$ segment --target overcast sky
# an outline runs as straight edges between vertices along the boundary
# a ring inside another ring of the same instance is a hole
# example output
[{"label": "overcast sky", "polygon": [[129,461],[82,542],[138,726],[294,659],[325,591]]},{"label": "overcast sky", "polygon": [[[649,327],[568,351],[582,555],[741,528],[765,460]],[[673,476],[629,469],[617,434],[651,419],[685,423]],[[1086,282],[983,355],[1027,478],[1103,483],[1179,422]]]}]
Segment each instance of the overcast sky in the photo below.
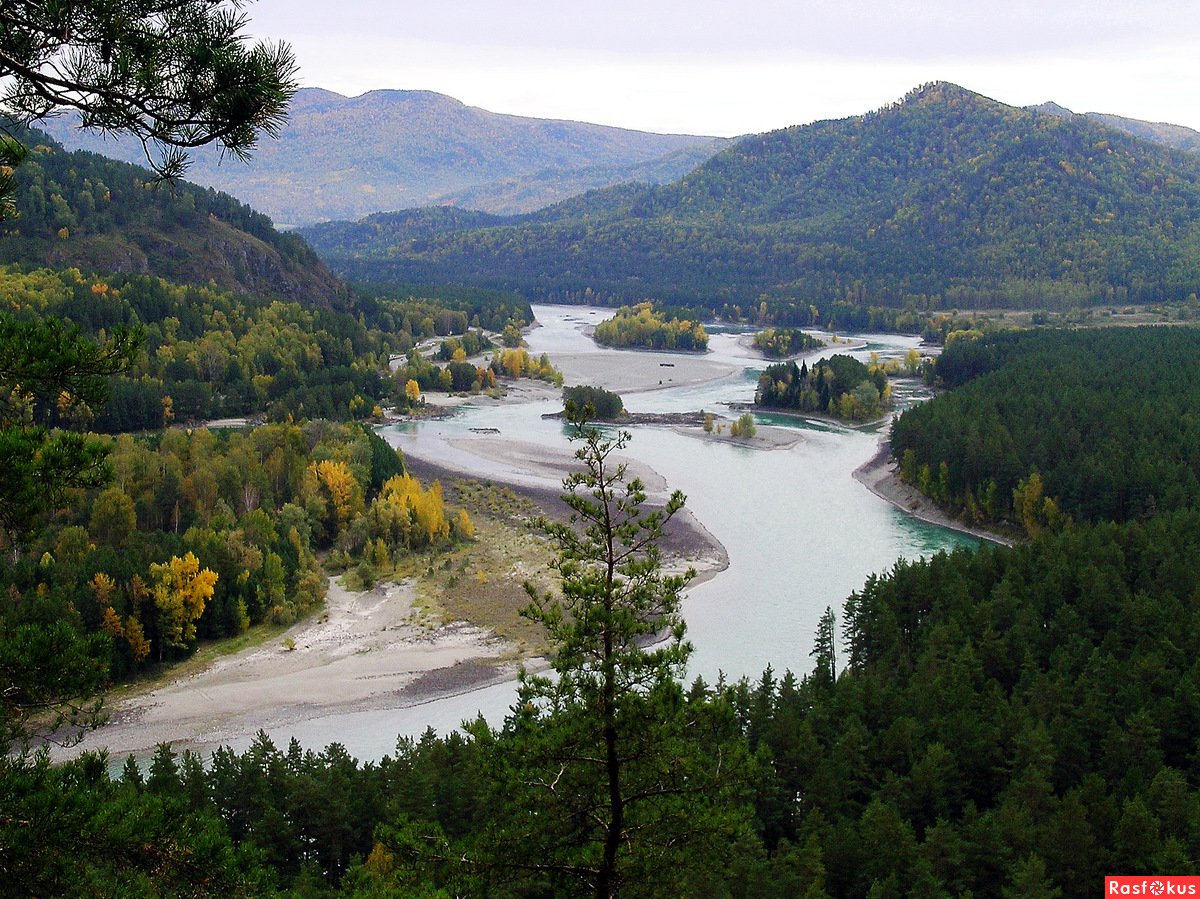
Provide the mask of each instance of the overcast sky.
[{"label": "overcast sky", "polygon": [[254,36],[290,41],[301,65],[301,82],[352,96],[374,89],[430,89],[495,112],[586,121],[645,130],[730,136],[862,113],[895,100],[920,83],[945,79],[1015,106],[1053,100],[1078,112],[1100,111],[1200,128],[1200,0],[900,0],[886,3],[867,0],[588,0],[424,0],[418,3],[368,0],[260,0],[246,7]]}]

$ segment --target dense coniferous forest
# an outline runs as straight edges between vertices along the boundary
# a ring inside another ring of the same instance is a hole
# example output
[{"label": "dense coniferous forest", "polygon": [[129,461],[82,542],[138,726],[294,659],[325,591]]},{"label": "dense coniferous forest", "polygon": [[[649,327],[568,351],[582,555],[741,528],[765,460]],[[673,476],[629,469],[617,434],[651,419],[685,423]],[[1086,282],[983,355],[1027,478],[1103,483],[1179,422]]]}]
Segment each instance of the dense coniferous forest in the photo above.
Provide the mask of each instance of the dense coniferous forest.
[{"label": "dense coniferous forest", "polygon": [[700,303],[715,311],[736,306],[745,313],[761,304],[815,306],[826,321],[834,304],[904,308],[1074,307],[1102,303],[1180,301],[1200,290],[1196,222],[1200,205],[1200,160],[1080,117],[1065,117],[1009,107],[960,88],[941,83],[920,87],[894,106],[850,119],[820,122],[743,139],[675,183],[659,187],[622,186],[586,195],[506,223],[441,220],[441,233],[431,232],[422,215],[376,220],[377,233],[334,224],[306,228],[303,233],[335,270],[391,280],[429,280],[514,288],[531,298],[567,301]]},{"label": "dense coniferous forest", "polygon": [[1200,440],[1193,410],[1200,399],[1200,371],[1195,364],[1200,348],[1200,331],[1190,327],[1009,332],[951,340],[936,363],[936,378],[951,391],[904,413],[893,426],[891,447],[903,477],[943,504],[979,522],[1006,522],[1035,531],[1061,512],[1079,521],[1124,521],[1194,506],[1200,491]]}]

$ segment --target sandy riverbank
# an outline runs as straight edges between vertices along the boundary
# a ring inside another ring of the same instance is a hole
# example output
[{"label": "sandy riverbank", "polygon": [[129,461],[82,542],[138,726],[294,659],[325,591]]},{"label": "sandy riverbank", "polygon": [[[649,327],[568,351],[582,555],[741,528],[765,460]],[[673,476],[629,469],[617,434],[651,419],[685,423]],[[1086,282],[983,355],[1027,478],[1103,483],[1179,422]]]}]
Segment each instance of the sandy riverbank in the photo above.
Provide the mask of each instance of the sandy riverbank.
[{"label": "sandy riverbank", "polygon": [[[383,585],[366,592],[350,592],[331,578],[325,609],[266,644],[220,658],[202,671],[151,689],[136,690],[109,703],[110,722],[69,752],[106,747],[113,757],[147,753],[163,741],[182,749],[202,749],[228,743],[243,744],[261,729],[271,731],[338,712],[401,708],[474,690],[514,677],[518,663],[543,664],[522,647],[464,620],[443,621],[420,606],[421,585],[413,581]],[[511,475],[501,479],[545,515],[563,519],[568,511],[560,499],[562,478],[577,466],[570,446],[552,447],[482,436],[461,441],[469,454],[498,464]],[[634,364],[589,365],[584,357],[566,357],[568,370],[581,379],[628,390],[636,386],[655,388],[662,370],[674,385],[724,378],[736,369],[703,359],[674,357],[678,371],[660,368],[658,354],[631,353]],[[670,570],[697,569],[697,584],[728,566],[726,549],[685,509],[670,524],[662,547]],[[453,400],[452,404],[529,402],[560,396],[560,389],[540,382],[521,381],[511,385],[505,399],[478,396]],[[409,455],[408,468],[423,480],[441,479],[446,483],[474,477],[469,463],[457,468]],[[668,485],[654,469],[631,460],[630,471],[646,483],[651,506],[664,502]],[[456,615],[471,619],[471,610],[458,608]],[[521,576],[493,575],[513,579],[518,592]]]},{"label": "sandy riverbank", "polygon": [[184,749],[241,741],[262,729],[270,729],[336,712],[405,707],[426,701],[433,695],[454,695],[512,677],[516,669],[510,645],[463,621],[443,623],[429,620],[416,603],[417,592],[414,583],[384,584],[366,592],[351,592],[331,578],[324,612],[297,624],[272,642],[221,659],[199,673],[144,692],[137,692],[110,705],[111,721],[74,750],[107,747],[112,756],[147,752],[163,741]]},{"label": "sandy riverbank", "polygon": [[1000,545],[1012,545],[1013,540],[1002,535],[970,526],[950,516],[934,504],[929,498],[901,480],[895,470],[895,464],[891,459],[890,446],[886,437],[881,439],[879,448],[873,457],[853,472],[854,477],[876,495],[890,503],[903,512],[928,523]]},{"label": "sandy riverbank", "polygon": [[617,393],[640,392],[669,387],[692,386],[719,380],[741,372],[742,366],[716,360],[704,354],[687,355],[638,350],[620,350],[615,354],[584,353],[555,355],[552,361],[564,375],[564,384],[599,386]]},{"label": "sandy riverbank", "polygon": [[[561,500],[563,476],[579,467],[569,446],[555,447],[490,437],[483,437],[453,442],[455,446],[481,458],[504,466],[512,475],[505,483],[536,506],[538,513],[554,520],[566,520],[570,510]],[[697,577],[693,584],[703,582],[728,567],[728,554],[723,546],[686,507],[668,524],[662,546],[667,567],[675,572],[690,567],[696,569]],[[423,481],[441,480],[444,484],[471,475],[468,465],[450,465],[442,460],[410,454],[406,454],[406,464],[411,472]],[[647,508],[660,507],[666,501],[669,485],[657,471],[636,460],[617,458],[629,464],[628,475],[642,478],[648,493]]]}]

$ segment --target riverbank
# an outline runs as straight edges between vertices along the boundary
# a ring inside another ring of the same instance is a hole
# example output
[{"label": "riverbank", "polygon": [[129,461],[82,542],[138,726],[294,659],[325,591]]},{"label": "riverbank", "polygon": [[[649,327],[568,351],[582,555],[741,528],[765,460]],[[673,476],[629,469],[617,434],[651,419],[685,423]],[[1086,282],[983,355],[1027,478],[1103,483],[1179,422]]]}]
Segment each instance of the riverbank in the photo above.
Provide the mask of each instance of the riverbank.
[{"label": "riverbank", "polygon": [[[449,504],[468,507],[476,521],[478,539],[469,546],[429,555],[415,554],[401,573],[412,578],[347,599],[332,591],[327,619],[318,616],[264,645],[223,659],[204,671],[114,702],[114,723],[87,740],[87,747],[110,746],[114,754],[144,753],[163,740],[202,750],[223,742],[243,746],[260,728],[286,742],[291,725],[352,712],[409,708],[467,693],[465,716],[473,715],[475,692],[497,681],[511,682],[517,663],[538,658],[539,644],[515,612],[524,602],[522,581],[540,576],[552,588],[555,576],[545,565],[554,548],[525,522],[538,513],[564,521],[569,511],[560,498],[563,477],[577,466],[570,445],[560,437],[512,439],[529,433],[501,415],[494,428],[447,428],[442,438],[423,426],[420,452],[399,434],[409,471],[427,482],[440,479]],[[819,611],[860,584],[847,571],[844,547],[826,570],[818,568],[824,551],[818,544],[783,542],[761,532],[756,523],[794,513],[791,506],[776,504],[786,483],[790,494],[821,495],[829,508],[839,507],[838,495],[823,491],[833,481],[845,485],[852,465],[830,467],[814,453],[829,435],[761,427],[757,438],[729,442],[764,449],[795,446],[805,460],[799,472],[787,453],[747,453],[723,454],[718,484],[692,483],[697,510],[737,549],[739,570],[706,586],[684,605],[705,671],[753,672],[763,659],[777,663],[808,658],[808,639]],[[743,378],[744,362],[632,352],[554,354],[571,381],[645,395],[644,407],[655,409],[654,390]],[[672,520],[662,549],[674,568],[697,568],[695,586],[729,566],[728,551],[689,510]],[[508,396],[453,397],[448,403],[497,407],[562,399],[560,389],[545,383],[523,380],[507,384]],[[727,512],[743,508],[721,492],[744,471],[737,497],[752,496],[756,515],[742,531],[758,535],[742,544]],[[671,484],[643,462],[630,469],[646,482],[652,506],[664,503]],[[359,636],[323,634],[321,626],[355,618]],[[731,645],[753,660],[711,663],[705,659]],[[803,578],[779,564],[799,552],[812,561]],[[698,440],[728,440],[691,425],[683,430]],[[487,519],[463,500],[472,496],[496,515]],[[796,486],[815,469],[823,472],[821,483]],[[855,519],[829,530],[841,534],[862,523]],[[679,471],[663,460],[661,470],[679,478]],[[700,501],[716,493],[724,496],[720,505]],[[882,563],[873,557],[861,569],[874,570]],[[822,586],[804,595],[808,581]],[[427,722],[424,709],[409,715]],[[863,494],[851,483],[845,492]]]},{"label": "riverbank", "polygon": [[1010,546],[1014,543],[1011,538],[988,530],[970,526],[947,514],[917,489],[903,482],[896,472],[891,457],[890,444],[886,437],[882,437],[877,451],[874,456],[854,471],[852,476],[873,493],[906,514],[928,523],[999,545]]},{"label": "riverbank", "polygon": [[[331,577],[324,610],[262,644],[219,659],[203,669],[157,685],[138,688],[108,702],[110,721],[71,750],[54,752],[58,758],[105,747],[112,758],[149,754],[161,742],[203,753],[221,745],[246,745],[260,729],[279,737],[296,724],[336,714],[406,708],[475,691],[515,678],[518,666],[543,668],[544,635],[518,613],[528,602],[522,584],[532,578],[542,590],[553,587],[552,547],[527,524],[539,515],[564,522],[570,512],[561,499],[561,479],[577,466],[568,446],[546,447],[484,436],[466,441],[472,454],[502,461],[515,476],[502,486],[477,479],[469,471],[409,455],[407,469],[426,483],[441,480],[449,503],[469,507],[477,525],[477,541],[437,555],[413,555],[403,580],[353,592]],[[662,545],[668,572],[696,569],[695,587],[729,566],[726,550],[686,508],[670,521]],[[663,478],[647,465],[631,462],[630,473],[643,479],[652,495],[647,507],[662,506],[668,486]],[[545,397],[547,384],[522,393],[528,401]]]},{"label": "riverbank", "polygon": [[202,671],[147,690],[133,692],[109,705],[110,723],[88,735],[80,745],[58,755],[73,755],[83,750],[106,748],[112,758],[150,753],[159,743],[170,743],[178,749],[201,750],[227,744],[243,744],[261,729],[278,734],[297,722],[337,712],[398,708],[420,704],[435,696],[457,695],[514,677],[517,663],[511,643],[463,620],[438,621],[422,606],[416,581],[380,584],[368,591],[351,591],[330,577],[324,611],[291,627],[276,640],[220,659]]},{"label": "riverbank", "polygon": [[[562,479],[579,467],[569,446],[555,447],[499,438],[480,437],[453,442],[454,446],[486,460],[503,465],[509,473],[503,484],[537,509],[535,513],[556,521],[567,521],[571,510],[562,501]],[[728,567],[729,559],[726,549],[686,507],[668,523],[661,546],[667,566],[672,572],[694,567],[697,575],[692,585],[704,582]],[[447,486],[473,476],[467,465],[456,466],[430,456],[417,455],[410,451],[406,455],[406,466],[411,473],[426,483],[438,480]],[[659,472],[633,459],[617,459],[628,463],[628,476],[641,478],[648,494],[647,510],[662,508],[669,486]]]}]

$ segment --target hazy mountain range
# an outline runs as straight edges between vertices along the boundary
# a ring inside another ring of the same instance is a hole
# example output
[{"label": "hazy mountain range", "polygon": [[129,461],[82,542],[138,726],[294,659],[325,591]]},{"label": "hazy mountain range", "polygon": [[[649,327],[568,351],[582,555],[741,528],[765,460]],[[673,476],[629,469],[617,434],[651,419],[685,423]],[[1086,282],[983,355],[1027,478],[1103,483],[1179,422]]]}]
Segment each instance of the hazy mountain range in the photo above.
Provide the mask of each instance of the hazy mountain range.
[{"label": "hazy mountain range", "polygon": [[676,182],[660,186],[622,186],[596,191],[535,213],[505,220],[432,210],[315,226],[302,232],[337,272],[361,280],[464,284],[515,289],[535,299],[659,300],[719,307],[771,301],[813,303],[1065,306],[1090,303],[1183,299],[1200,290],[1200,157],[1142,139],[1095,118],[1007,106],[954,85],[939,83],[918,88],[896,104],[868,114],[789,128],[742,139]]},{"label": "hazy mountain range", "polygon": [[[729,142],[718,138],[648,133],[599,125],[495,114],[433,92],[376,90],[351,99],[319,88],[304,88],[294,97],[287,125],[277,140],[262,140],[250,165],[221,157],[215,150],[200,150],[187,174],[188,180],[231,193],[284,226],[360,217],[373,212],[445,204],[503,213],[528,212],[586,190],[629,181],[665,183],[683,175]],[[89,150],[134,163],[146,163],[140,143],[80,130],[74,117],[63,115],[38,126],[69,148]]]},{"label": "hazy mountain range", "polygon": [[[354,222],[327,222],[301,231],[336,272],[352,280],[405,284],[454,284],[519,291],[531,299],[658,300],[715,307],[761,303],[1004,305],[1062,306],[1085,303],[1185,299],[1200,287],[1200,154],[1182,151],[1200,142],[1191,129],[1096,114],[1078,115],[1051,103],[1030,109],[1010,107],[953,85],[932,83],[883,110],[743,138],[715,154],[712,140],[641,133],[590,125],[496,116],[429,92],[375,92],[350,100],[320,89],[301,91],[285,138],[264,144],[252,170],[230,163],[212,171],[250,174],[264,190],[370,208],[394,207],[417,179],[460,204],[373,214]],[[177,280],[219,283],[325,301],[342,290],[306,247],[233,199],[197,187],[148,203],[137,191],[146,174],[127,167],[106,172],[99,157],[47,148],[22,167],[24,218],[7,229],[2,248],[9,259],[109,270],[160,272]],[[567,200],[511,217],[463,208],[499,201],[521,209],[567,195]],[[625,173],[640,182],[578,192]],[[484,186],[464,185],[483,167],[499,178]],[[234,187],[240,200],[252,195],[253,182]],[[202,156],[192,174],[201,175],[212,159]]]}]

